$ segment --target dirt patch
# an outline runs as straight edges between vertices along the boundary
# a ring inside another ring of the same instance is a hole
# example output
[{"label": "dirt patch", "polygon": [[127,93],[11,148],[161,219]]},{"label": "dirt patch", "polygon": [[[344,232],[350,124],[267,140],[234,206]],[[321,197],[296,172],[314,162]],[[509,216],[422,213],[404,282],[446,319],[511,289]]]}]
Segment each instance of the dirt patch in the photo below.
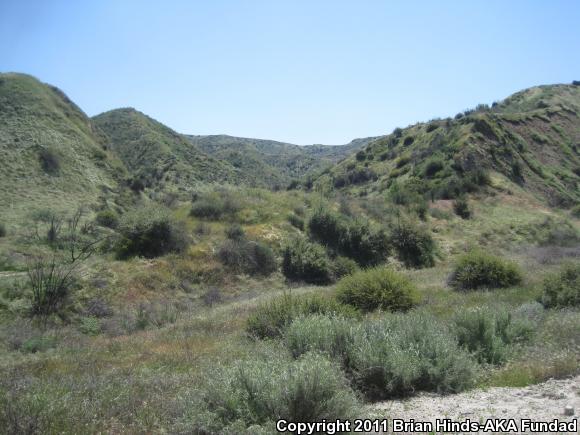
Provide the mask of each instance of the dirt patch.
[{"label": "dirt patch", "polygon": [[[381,402],[373,407],[374,414],[379,418],[388,418],[389,422],[394,418],[419,421],[430,421],[434,423],[436,419],[448,418],[454,421],[483,421],[489,419],[515,419],[518,423],[522,419],[530,419],[534,421],[551,421],[555,419],[562,421],[571,421],[578,418],[580,407],[580,375],[574,378],[562,380],[551,380],[544,383],[522,388],[491,388],[484,390],[476,390],[454,395],[442,396],[434,394],[423,393],[406,400],[397,400]],[[574,410],[574,416],[565,416],[564,411],[566,406],[572,406]]]}]

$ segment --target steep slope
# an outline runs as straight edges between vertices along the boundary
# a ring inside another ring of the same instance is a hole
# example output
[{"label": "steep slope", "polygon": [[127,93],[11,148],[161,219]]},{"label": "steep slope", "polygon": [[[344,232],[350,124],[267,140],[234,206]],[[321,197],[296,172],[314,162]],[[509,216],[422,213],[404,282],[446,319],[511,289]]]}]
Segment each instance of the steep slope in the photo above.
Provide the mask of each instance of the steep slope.
[{"label": "steep slope", "polygon": [[0,75],[0,205],[5,219],[17,220],[32,209],[49,206],[53,209],[70,209],[81,204],[89,205],[97,201],[97,197],[116,188],[115,174],[123,174],[123,166],[104,150],[101,144],[102,139],[95,131],[88,117],[59,89],[42,83],[29,75],[8,73]]},{"label": "steep slope", "polygon": [[331,146],[327,145],[313,145],[303,146],[268,140],[235,137],[224,135],[194,136],[188,134],[187,139],[204,151],[215,157],[229,162],[249,175],[254,174],[255,178],[252,183],[259,185],[286,184],[292,179],[302,177],[320,170],[339,161],[375,138],[356,139],[346,145]]},{"label": "steep slope", "polygon": [[531,88],[518,93],[491,107],[483,105],[452,118],[417,124],[404,129],[397,129],[391,134],[370,143],[365,148],[328,171],[316,180],[315,184],[319,189],[338,188],[363,193],[390,191],[421,194],[433,198],[453,198],[467,192],[472,192],[489,183],[488,174],[492,174],[494,185],[509,189],[509,184],[517,184],[534,194],[545,199],[552,206],[568,207],[580,201],[580,87],[572,85],[551,85]]},{"label": "steep slope", "polygon": [[226,162],[222,162],[205,154],[179,134],[159,122],[132,108],[122,108],[103,113],[92,118],[94,123],[106,137],[110,147],[119,156],[133,176],[134,185],[165,191],[170,190],[186,192],[203,183],[235,183],[244,182],[247,178],[243,173]]}]

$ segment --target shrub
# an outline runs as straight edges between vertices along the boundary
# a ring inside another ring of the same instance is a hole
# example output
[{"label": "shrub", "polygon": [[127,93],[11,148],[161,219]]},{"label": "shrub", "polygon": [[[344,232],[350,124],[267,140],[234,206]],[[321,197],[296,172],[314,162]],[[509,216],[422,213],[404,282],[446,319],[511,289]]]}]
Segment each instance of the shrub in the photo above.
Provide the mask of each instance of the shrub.
[{"label": "shrub", "polygon": [[572,216],[577,217],[575,218],[580,218],[580,204],[579,204],[575,206],[571,209],[571,212]]},{"label": "shrub", "polygon": [[7,233],[6,227],[4,223],[0,223],[0,237],[4,237],[8,234]]},{"label": "shrub", "polygon": [[119,222],[119,218],[116,212],[112,210],[104,210],[97,213],[95,220],[98,225],[105,227],[114,229],[118,226]]},{"label": "shrub", "polygon": [[193,216],[204,219],[217,220],[228,217],[229,218],[233,217],[241,208],[239,200],[235,198],[233,193],[225,190],[215,190],[217,191],[208,192],[198,196],[194,200],[190,213]]},{"label": "shrub", "polygon": [[319,208],[313,214],[308,223],[308,229],[311,237],[342,255],[352,258],[360,265],[375,265],[385,260],[389,253],[389,241],[384,231],[380,229],[372,229],[368,222],[358,221],[353,221],[323,208]]},{"label": "shrub", "polygon": [[456,215],[457,215],[463,219],[469,219],[471,216],[471,212],[468,201],[466,197],[460,197],[455,200],[453,204],[453,208]]},{"label": "shrub", "polygon": [[292,422],[309,422],[353,418],[358,408],[359,404],[344,375],[336,364],[319,354],[309,353],[296,361],[280,355],[259,356],[241,362],[227,369],[222,369],[213,374],[201,394],[200,403],[205,412],[196,418],[193,433],[242,433],[247,427],[252,426],[251,433],[268,433],[275,432],[275,423],[279,418]]},{"label": "shrub", "polygon": [[299,238],[290,243],[283,248],[282,272],[289,280],[302,281],[315,284],[328,284],[331,280],[331,267],[330,262],[323,247],[317,244],[309,242],[305,239]]},{"label": "shrub", "polygon": [[419,391],[433,391],[439,393],[454,393],[459,392],[473,385],[477,369],[476,363],[466,351],[459,347],[455,338],[446,326],[430,316],[422,313],[413,313],[404,315],[391,315],[379,320],[367,320],[353,330],[354,337],[346,342],[353,343],[348,345],[347,357],[348,369],[352,374],[356,386],[370,399],[384,399],[403,396]]},{"label": "shrub", "polygon": [[435,242],[429,233],[425,230],[417,225],[410,222],[399,222],[392,230],[390,238],[390,242],[397,252],[397,257],[404,263],[406,267],[420,268],[433,266],[435,262]]},{"label": "shrub", "polygon": [[355,310],[348,306],[344,305],[333,299],[323,297],[319,295],[297,296],[289,294],[284,294],[283,296],[273,299],[258,306],[256,310],[248,319],[247,326],[247,330],[250,335],[257,338],[272,338],[279,337],[294,320],[302,316],[313,314],[328,314],[339,315],[347,317],[352,317],[356,315]]},{"label": "shrub", "polygon": [[338,247],[338,242],[344,231],[344,226],[339,216],[327,209],[319,206],[313,213],[308,222],[308,232],[312,238],[326,245],[333,247]]},{"label": "shrub", "polygon": [[291,214],[288,216],[288,220],[291,225],[300,230],[304,230],[304,219],[299,216],[295,214]]},{"label": "shrub", "polygon": [[48,260],[41,257],[37,257],[29,263],[27,271],[30,284],[32,290],[31,297],[31,314],[44,316],[59,312],[63,307],[67,301],[71,290],[75,281],[75,270],[73,265],[65,264],[59,264],[55,258]]},{"label": "shrub", "polygon": [[125,214],[121,220],[119,226],[120,237],[115,246],[116,255],[120,260],[136,256],[142,256],[148,258],[154,258],[172,252],[183,252],[187,246],[188,240],[184,227],[173,220],[165,209],[158,207],[141,207]]},{"label": "shrub", "polygon": [[332,315],[314,315],[297,319],[287,329],[285,335],[285,344],[295,358],[310,351],[323,352],[341,363],[348,373],[351,373],[357,386],[371,398],[384,398],[408,394],[416,390],[426,390],[444,392],[457,392],[472,384],[475,372],[475,365],[466,352],[459,348],[451,331],[431,317],[417,312],[403,316],[392,316],[379,320],[367,320],[360,324],[355,323],[350,319]]},{"label": "shrub", "polygon": [[42,148],[39,152],[38,156],[42,169],[47,173],[51,175],[56,175],[60,172],[61,166],[61,158],[59,154],[55,150],[46,148]]},{"label": "shrub", "polygon": [[432,177],[441,171],[444,167],[444,161],[439,158],[433,158],[428,160],[425,166],[424,170],[424,174],[427,178],[431,178]]},{"label": "shrub", "polygon": [[223,243],[218,252],[218,256],[221,262],[226,266],[234,270],[252,275],[262,275],[267,276],[274,272],[277,268],[276,258],[272,250],[267,246],[260,243],[246,240],[243,236],[241,238],[235,239],[230,238]]},{"label": "shrub", "polygon": [[96,317],[92,316],[82,318],[79,326],[79,330],[84,334],[93,336],[97,335],[101,333],[102,327],[100,320]]},{"label": "shrub", "polygon": [[580,306],[580,264],[574,264],[570,263],[563,266],[559,273],[553,274],[546,278],[543,285],[543,293],[541,297],[541,303],[546,307],[551,308],[555,307],[557,308],[569,306]]},{"label": "shrub", "polygon": [[534,330],[534,325],[532,321],[523,317],[516,317],[506,310],[498,308],[481,307],[457,314],[453,320],[455,331],[459,344],[473,354],[480,363],[499,364],[504,363],[508,358],[512,344],[529,340]]},{"label": "shrub", "polygon": [[348,368],[348,357],[354,344],[355,335],[354,329],[358,327],[351,319],[340,316],[321,314],[315,314],[304,317],[300,317],[290,324],[284,334],[284,343],[295,359],[308,352],[313,351],[321,352],[328,355],[341,363],[343,367]]},{"label": "shrub", "polygon": [[227,239],[234,240],[241,240],[245,238],[245,232],[241,226],[242,225],[236,224],[234,224],[225,229],[225,234],[227,238]]},{"label": "shrub", "polygon": [[55,347],[57,343],[56,337],[48,335],[44,335],[40,336],[36,336],[24,341],[19,349],[24,353],[33,353],[42,352]]},{"label": "shrub", "polygon": [[460,257],[450,277],[449,282],[451,286],[457,289],[476,289],[481,287],[498,288],[503,288],[512,286],[518,284],[522,279],[521,271],[517,265],[500,257],[495,256],[476,250],[468,253]]},{"label": "shrub", "polygon": [[371,311],[377,309],[396,311],[405,311],[417,304],[418,298],[417,291],[414,285],[403,275],[387,267],[376,267],[374,268],[360,271],[344,278],[338,283],[337,290],[337,296],[338,300],[344,303],[366,311]]},{"label": "shrub", "polygon": [[333,276],[338,279],[356,272],[359,268],[356,262],[348,257],[339,256],[332,260],[332,268]]}]

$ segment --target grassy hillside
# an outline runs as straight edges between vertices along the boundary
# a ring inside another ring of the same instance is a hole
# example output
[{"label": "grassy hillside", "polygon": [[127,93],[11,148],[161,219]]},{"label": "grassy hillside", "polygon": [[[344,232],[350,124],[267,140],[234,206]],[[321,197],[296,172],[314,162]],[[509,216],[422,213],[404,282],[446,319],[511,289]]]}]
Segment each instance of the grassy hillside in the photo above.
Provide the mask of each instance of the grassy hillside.
[{"label": "grassy hillside", "polygon": [[171,129],[138,111],[131,108],[114,110],[95,116],[92,121],[106,137],[108,146],[120,157],[132,175],[133,181],[137,186],[163,191],[187,192],[204,183],[238,183],[247,179],[246,175],[226,162],[220,161],[205,154]]},{"label": "grassy hillside", "polygon": [[478,185],[488,184],[483,171],[492,176],[492,183],[498,187],[519,186],[541,197],[551,205],[568,208],[580,202],[580,87],[571,85],[555,85],[532,88],[518,93],[491,107],[483,105],[449,119],[439,119],[395,130],[392,134],[376,140],[323,175],[315,184],[322,189],[340,188],[361,194],[391,192],[396,189],[427,196],[432,199],[449,199],[477,190]]},{"label": "grassy hillside", "polygon": [[[313,188],[281,190],[243,186],[210,186],[210,182],[254,182],[228,163],[215,160],[171,130],[129,108],[97,116],[98,130],[72,104],[32,78],[17,76],[35,89],[34,98],[14,93],[11,124],[22,125],[16,143],[49,127],[63,137],[89,138],[84,142],[50,142],[68,145],[58,171],[31,151],[23,164],[36,165],[29,181],[13,176],[13,184],[0,181],[20,210],[27,210],[45,196],[45,183],[68,180],[52,198],[48,220],[3,213],[0,217],[0,371],[0,433],[61,434],[90,433],[133,433],[274,434],[276,418],[300,421],[376,417],[376,401],[401,399],[422,392],[449,394],[490,386],[521,386],[580,374],[580,213],[560,208],[577,202],[577,89],[563,85],[528,90],[489,109],[484,107],[452,119],[415,125],[374,141],[319,176]],[[77,166],[105,177],[117,153],[129,168],[132,183],[147,185],[145,194],[109,191],[103,196],[116,202],[81,214],[75,227],[70,218],[77,207],[93,197],[92,184],[74,172]],[[257,165],[267,165],[266,156],[289,153],[286,144],[250,144]],[[103,170],[84,155],[90,148],[106,147]],[[186,192],[203,184],[195,193],[169,202],[154,190]],[[334,159],[335,148],[311,147],[308,152]],[[18,147],[10,146],[9,163],[19,162]],[[52,225],[54,214],[63,222],[59,230]]]},{"label": "grassy hillside", "polygon": [[242,138],[223,135],[197,136],[187,135],[187,139],[204,151],[215,157],[229,162],[249,175],[254,174],[253,184],[259,186],[269,186],[273,184],[286,185],[293,179],[301,178],[307,175],[315,173],[339,161],[363,146],[375,138],[356,139],[346,145],[335,146],[323,145],[317,145],[301,146],[268,140]]},{"label": "grassy hillside", "polygon": [[103,149],[101,137],[96,132],[87,116],[57,88],[42,83],[29,75],[11,74],[0,74],[0,208],[5,212],[4,220],[17,220],[34,209],[48,206],[58,209],[71,209],[77,204],[89,205],[96,202],[98,197],[114,190],[118,186],[114,176],[123,174],[124,168],[115,157]]}]

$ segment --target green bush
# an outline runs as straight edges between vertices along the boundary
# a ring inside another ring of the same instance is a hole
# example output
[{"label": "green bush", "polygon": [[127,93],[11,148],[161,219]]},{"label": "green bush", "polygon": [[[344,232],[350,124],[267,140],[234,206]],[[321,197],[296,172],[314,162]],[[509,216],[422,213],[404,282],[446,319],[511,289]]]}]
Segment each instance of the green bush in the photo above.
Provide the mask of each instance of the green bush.
[{"label": "green bush", "polygon": [[124,259],[137,256],[152,258],[172,252],[183,252],[188,245],[188,237],[183,226],[174,221],[167,210],[162,208],[149,206],[136,209],[125,214],[120,221],[118,230],[121,235],[114,248],[118,259]]},{"label": "green bush", "polygon": [[258,306],[256,310],[248,319],[247,326],[247,330],[250,335],[257,338],[273,338],[278,337],[283,334],[284,330],[297,318],[307,315],[314,314],[328,314],[339,315],[347,317],[352,317],[356,316],[356,311],[351,307],[342,304],[333,299],[323,297],[319,295],[297,296],[289,294],[284,294],[283,296],[273,299]]},{"label": "green bush", "polygon": [[338,279],[356,272],[359,268],[356,262],[348,257],[339,256],[332,260],[332,270],[334,278]]},{"label": "green bush", "polygon": [[20,348],[23,353],[31,353],[42,352],[55,347],[57,342],[56,337],[47,335],[33,337],[23,342]]},{"label": "green bush", "polygon": [[313,238],[341,255],[354,259],[358,264],[365,266],[378,264],[387,258],[390,250],[388,238],[384,231],[380,229],[373,229],[368,222],[354,221],[339,215],[321,207],[315,210],[308,223],[309,234]]},{"label": "green bush", "polygon": [[300,230],[304,230],[304,219],[301,217],[295,214],[291,214],[288,216],[288,220],[291,225]]},{"label": "green bush", "polygon": [[112,210],[104,210],[97,213],[95,220],[98,225],[105,227],[114,229],[118,226],[119,222],[119,217],[117,213]]},{"label": "green bush", "polygon": [[467,198],[463,197],[461,197],[456,199],[453,203],[453,207],[455,214],[462,218],[463,219],[468,219],[470,218],[472,213],[471,212]]},{"label": "green bush", "polygon": [[546,278],[543,285],[543,293],[541,297],[541,302],[545,307],[552,308],[559,308],[569,306],[580,306],[580,264],[574,264],[570,263],[563,266],[559,273],[553,274]]},{"label": "green bush", "polygon": [[571,209],[571,212],[572,216],[577,217],[575,218],[580,218],[580,204],[579,204],[575,206]]},{"label": "green bush", "polygon": [[234,240],[241,240],[245,238],[245,232],[241,225],[237,224],[233,224],[226,228],[225,233],[227,239]]},{"label": "green bush", "polygon": [[79,327],[79,330],[84,334],[88,335],[92,335],[92,336],[100,334],[102,328],[101,321],[97,317],[93,316],[82,317]]},{"label": "green bush", "polygon": [[397,256],[402,263],[407,267],[420,268],[433,266],[435,262],[435,242],[429,233],[419,226],[410,222],[399,222],[393,229],[391,233],[390,242],[397,252]]},{"label": "green bush", "polygon": [[417,304],[418,296],[415,286],[403,275],[387,267],[377,267],[357,272],[342,279],[337,286],[337,296],[338,300],[344,303],[366,311],[371,311],[377,309],[396,311],[405,311]]},{"label": "green bush", "polygon": [[235,197],[233,193],[225,190],[215,190],[217,191],[207,192],[197,196],[194,199],[190,213],[193,216],[199,218],[213,220],[219,220],[223,218],[232,218],[241,208],[240,201]]},{"label": "green bush", "polygon": [[268,433],[275,432],[275,423],[279,418],[292,422],[309,422],[353,418],[360,406],[355,394],[349,386],[348,381],[337,365],[320,354],[309,353],[296,361],[280,355],[259,356],[238,363],[230,368],[217,370],[210,378],[201,393],[200,404],[203,408],[201,415],[196,416],[192,433],[242,433],[251,425],[251,433]]},{"label": "green bush", "polygon": [[499,257],[476,250],[461,256],[457,262],[455,268],[450,277],[449,282],[452,287],[465,290],[476,289],[481,287],[498,288],[503,288],[512,286],[521,282],[522,278],[522,274],[517,264]]},{"label": "green bush", "polygon": [[299,238],[288,244],[283,249],[282,273],[289,279],[296,281],[302,281],[315,284],[327,284],[331,282],[332,278],[332,271],[330,262],[323,247],[317,244],[309,242],[305,239]]},{"label": "green bush", "polygon": [[534,331],[534,325],[532,321],[523,317],[516,317],[506,310],[499,308],[482,307],[462,312],[456,315],[453,320],[455,331],[459,344],[473,354],[480,363],[499,364],[503,363],[507,360],[513,344],[529,340]]},{"label": "green bush", "polygon": [[8,234],[7,233],[6,227],[4,223],[0,223],[0,237],[4,237]]},{"label": "green bush", "polygon": [[41,148],[38,155],[40,164],[43,170],[48,174],[52,175],[56,175],[60,172],[61,168],[61,157],[59,153],[55,150],[46,148]]},{"label": "green bush", "polygon": [[267,276],[276,271],[277,267],[276,259],[272,250],[267,246],[257,242],[249,241],[243,237],[238,239],[228,239],[223,243],[218,252],[218,256],[222,264],[236,271],[247,273],[251,275],[260,275]]},{"label": "green bush", "polygon": [[424,176],[428,178],[431,178],[441,171],[444,167],[445,165],[442,159],[440,158],[431,158],[426,162],[424,170]]}]

